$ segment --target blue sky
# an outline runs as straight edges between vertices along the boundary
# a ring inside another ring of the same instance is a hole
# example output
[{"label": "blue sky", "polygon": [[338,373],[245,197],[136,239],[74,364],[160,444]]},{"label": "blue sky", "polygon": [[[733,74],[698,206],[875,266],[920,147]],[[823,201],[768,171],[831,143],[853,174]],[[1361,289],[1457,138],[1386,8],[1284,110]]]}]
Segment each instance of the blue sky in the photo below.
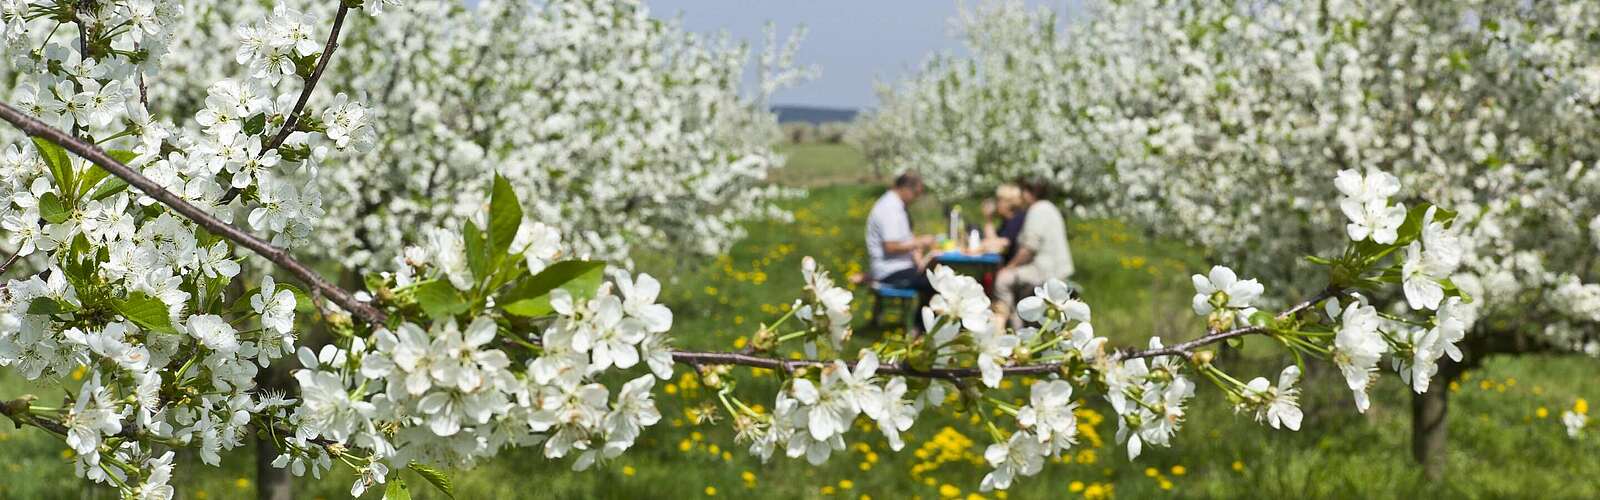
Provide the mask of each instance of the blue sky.
[{"label": "blue sky", "polygon": [[[726,32],[759,50],[763,41],[763,26],[769,21],[774,22],[784,38],[802,23],[810,30],[797,55],[798,63],[821,65],[821,77],[776,93],[772,103],[852,108],[871,107],[877,102],[873,90],[874,79],[892,81],[916,69],[931,53],[959,50],[960,42],[952,35],[951,20],[958,8],[957,0],[644,0],[653,16],[667,18],[679,16],[687,30],[707,33]],[[1081,0],[1026,0],[1030,6],[1049,5],[1068,17],[1081,10]]]}]

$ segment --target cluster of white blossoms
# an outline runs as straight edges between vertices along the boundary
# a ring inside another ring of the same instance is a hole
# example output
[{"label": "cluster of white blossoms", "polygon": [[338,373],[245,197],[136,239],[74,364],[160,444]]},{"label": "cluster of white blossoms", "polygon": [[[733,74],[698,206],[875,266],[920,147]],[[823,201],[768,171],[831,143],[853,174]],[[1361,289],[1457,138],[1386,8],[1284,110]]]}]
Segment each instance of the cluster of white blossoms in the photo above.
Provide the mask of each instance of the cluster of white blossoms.
[{"label": "cluster of white blossoms", "polygon": [[[742,77],[756,64],[751,50],[726,38],[695,35],[636,0],[415,0],[385,11],[380,23],[347,23],[340,41],[338,63],[329,66],[321,87],[360,98],[372,108],[344,115],[370,122],[373,134],[353,136],[375,147],[319,165],[326,214],[307,250],[349,266],[381,270],[398,242],[416,228],[467,218],[483,200],[477,189],[493,171],[509,178],[534,217],[566,235],[577,253],[622,262],[633,249],[714,255],[742,237],[745,219],[788,216],[773,203],[792,191],[765,182],[768,172],[781,166],[784,158],[773,148],[779,130],[765,100],[771,92],[810,73],[791,65],[796,47],[770,43],[760,58],[762,92],[741,98]],[[302,0],[242,4],[219,10],[207,0],[182,0],[187,8],[204,14],[177,19],[172,51],[182,57],[154,81],[154,102],[178,113],[204,98],[190,89],[239,72],[230,63],[251,53],[251,70],[277,72],[302,59],[299,50],[322,51],[322,33],[338,1]],[[303,25],[317,28],[314,39],[284,46],[260,43],[282,29],[304,34]],[[276,15],[280,9],[324,20],[321,25]],[[323,116],[331,138],[339,140],[336,116]],[[339,102],[313,98],[321,109],[337,109]]]},{"label": "cluster of white blossoms", "polygon": [[[827,272],[819,267],[814,258],[807,256],[802,261],[802,273],[808,298],[797,301],[793,309],[795,316],[806,323],[818,326],[817,330],[826,331],[829,344],[835,350],[843,349],[844,343],[851,337],[850,323],[852,316],[850,306],[853,295],[849,290],[836,286]],[[814,357],[818,354],[816,341],[808,341],[805,346],[809,356]]]},{"label": "cluster of white blossoms", "polygon": [[[935,191],[964,197],[1023,175],[1053,182],[1078,214],[1119,217],[1199,246],[1270,282],[1310,286],[1315,271],[1298,257],[1349,239],[1389,243],[1416,198],[1460,211],[1460,251],[1430,256],[1424,240],[1404,275],[1447,279],[1474,298],[1469,316],[1490,319],[1465,325],[1471,338],[1519,337],[1522,341],[1485,347],[1526,345],[1600,355],[1600,268],[1594,258],[1600,239],[1600,139],[1570,132],[1600,127],[1595,98],[1600,95],[1600,56],[1587,48],[1600,31],[1600,4],[1583,0],[1434,2],[1292,0],[1261,5],[1213,0],[1089,1],[1072,22],[1058,22],[1057,13],[1007,0],[983,1],[956,20],[967,45],[963,54],[935,58],[922,71],[891,87],[853,135],[881,165],[916,165]],[[1410,280],[1405,298],[1412,308],[1438,309],[1441,297],[1428,280]],[[1334,184],[1343,197],[1329,197],[1326,172],[1347,169]],[[1540,317],[1541,328],[1502,328],[1524,317]],[[1392,296],[1372,296],[1378,308],[1386,311]],[[1372,167],[1394,174],[1372,177]]]},{"label": "cluster of white blossoms", "polygon": [[[545,456],[554,459],[576,454],[574,469],[581,470],[614,457],[633,446],[643,429],[662,419],[651,396],[655,378],[670,379],[674,368],[666,335],[672,324],[672,312],[656,302],[661,286],[653,277],[620,271],[596,288],[555,288],[542,297],[550,319],[542,327],[517,321],[515,312],[508,316],[478,314],[463,326],[453,313],[434,318],[430,326],[405,321],[394,328],[378,328],[368,339],[354,337],[346,344],[325,347],[319,355],[302,346],[299,357],[303,369],[295,372],[303,400],[285,422],[295,430],[277,463],[294,465],[297,476],[308,466],[315,473],[328,466],[327,451],[331,446],[360,458],[353,496],[383,482],[395,463],[463,468],[513,447],[541,445]],[[405,248],[401,267],[377,280],[386,296],[413,297],[424,308],[443,294],[473,295],[490,276],[471,275],[461,280],[455,262],[469,259],[464,246],[441,229],[429,229],[423,245]],[[561,250],[559,236],[545,234],[546,226],[530,222],[518,229],[507,256],[513,264],[544,268],[554,263],[543,259]],[[614,390],[601,381],[601,375],[646,367],[647,371]]]},{"label": "cluster of white blossoms", "polygon": [[[148,493],[170,491],[171,453],[157,454],[150,442],[199,447],[201,460],[216,466],[221,452],[244,444],[254,414],[270,414],[293,401],[278,393],[255,388],[257,370],[294,351],[296,295],[262,276],[258,288],[227,289],[242,272],[229,243],[168,210],[146,194],[130,191],[126,182],[46,141],[12,142],[15,133],[6,132],[7,144],[0,157],[0,223],[6,240],[35,275],[7,281],[0,297],[0,366],[10,366],[28,379],[66,376],[82,366],[90,371],[74,403],[59,412],[83,477]],[[170,24],[185,12],[177,2],[154,0],[90,2],[8,1],[2,5],[9,104],[44,122],[92,142],[181,199],[227,222],[239,218],[280,246],[302,242],[322,214],[314,164],[333,150],[360,147],[362,142],[334,138],[371,136],[358,105],[350,102],[327,126],[309,124],[282,132],[307,76],[290,64],[288,71],[252,72],[206,84],[204,108],[158,120],[148,112],[147,80],[157,73],[174,39]],[[298,39],[319,22],[285,9],[266,22],[260,36],[262,53],[278,51],[313,60],[322,52],[322,43],[304,44]]]}]

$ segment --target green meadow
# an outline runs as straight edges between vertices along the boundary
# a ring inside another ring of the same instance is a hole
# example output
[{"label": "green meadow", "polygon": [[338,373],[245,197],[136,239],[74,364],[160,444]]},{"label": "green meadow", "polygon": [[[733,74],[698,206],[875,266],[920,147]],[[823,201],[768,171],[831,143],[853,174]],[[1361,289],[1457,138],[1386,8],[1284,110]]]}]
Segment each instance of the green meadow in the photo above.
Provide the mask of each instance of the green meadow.
[{"label": "green meadow", "polygon": [[[864,417],[846,449],[821,467],[777,455],[767,464],[750,455],[717,410],[717,397],[691,370],[680,368],[674,381],[657,383],[656,396],[664,417],[633,450],[595,470],[569,472],[570,460],[547,461],[536,448],[509,452],[472,470],[451,472],[458,498],[1057,498],[1248,497],[1271,498],[1600,498],[1600,442],[1568,439],[1558,416],[1600,392],[1599,362],[1592,358],[1542,355],[1491,359],[1450,384],[1449,445],[1446,481],[1426,482],[1410,457],[1410,393],[1392,373],[1379,383],[1370,412],[1358,413],[1337,372],[1321,365],[1312,368],[1303,384],[1304,423],[1301,431],[1274,430],[1232,410],[1214,387],[1201,383],[1189,418],[1169,449],[1149,447],[1133,462],[1115,441],[1116,423],[1099,395],[1080,390],[1080,442],[1076,452],[1047,464],[1040,476],[1019,480],[1009,492],[978,493],[977,484],[988,469],[981,456],[990,439],[974,414],[956,412],[954,403],[924,415],[906,437],[906,448],[896,453]],[[800,260],[812,255],[840,281],[864,268],[863,225],[868,208],[884,187],[857,151],[842,145],[788,146],[789,166],[773,175],[775,182],[808,190],[787,203],[794,221],[751,223],[748,237],[724,255],[696,260],[657,255],[636,256],[636,267],[661,278],[680,347],[700,349],[740,348],[762,324],[782,316],[801,288]],[[1169,342],[1196,336],[1204,325],[1189,309],[1189,275],[1210,268],[1197,251],[1178,243],[1149,239],[1141,229],[1115,220],[1071,220],[1070,239],[1085,299],[1092,307],[1096,331],[1127,347],[1157,334]],[[64,443],[34,428],[16,429],[0,427],[0,498],[113,498],[113,492],[77,480]],[[241,498],[255,495],[253,453],[233,453],[219,469],[201,464],[197,456],[181,456],[176,484],[181,498]],[[869,326],[870,294],[856,289],[854,343],[861,346],[902,334],[898,307],[888,306],[878,327]],[[1275,375],[1290,361],[1248,344],[1221,365],[1240,378]],[[350,475],[341,465],[319,480],[305,479],[295,486],[303,498],[348,498]],[[770,373],[754,373],[733,392],[749,404],[767,404],[778,379]],[[48,402],[63,396],[8,374],[0,376],[0,398],[32,392]],[[922,231],[940,229],[939,202],[928,200],[914,206]],[[407,471],[415,498],[443,498]],[[1026,380],[1006,381],[1014,398],[1027,398]]]}]

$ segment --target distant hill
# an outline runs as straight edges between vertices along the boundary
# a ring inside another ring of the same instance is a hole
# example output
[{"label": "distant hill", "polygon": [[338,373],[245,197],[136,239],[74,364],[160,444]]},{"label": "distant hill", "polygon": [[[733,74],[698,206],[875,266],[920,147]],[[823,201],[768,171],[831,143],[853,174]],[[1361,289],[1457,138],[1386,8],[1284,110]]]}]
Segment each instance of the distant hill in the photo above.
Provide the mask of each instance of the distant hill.
[{"label": "distant hill", "polygon": [[776,105],[771,108],[777,116],[779,123],[806,122],[817,124],[832,122],[848,122],[853,120],[858,113],[857,109],[832,108],[791,105]]}]

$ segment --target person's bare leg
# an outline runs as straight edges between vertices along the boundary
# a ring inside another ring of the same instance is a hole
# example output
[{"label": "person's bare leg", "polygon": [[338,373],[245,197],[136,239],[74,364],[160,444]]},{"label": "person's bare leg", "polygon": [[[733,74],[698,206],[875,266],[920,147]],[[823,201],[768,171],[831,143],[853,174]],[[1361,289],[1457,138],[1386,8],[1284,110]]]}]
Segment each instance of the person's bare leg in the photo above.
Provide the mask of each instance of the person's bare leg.
[{"label": "person's bare leg", "polygon": [[1004,268],[996,273],[994,285],[995,305],[998,317],[1007,324],[1018,326],[1020,322],[1020,318],[1015,318],[1013,313],[1016,300],[1016,294],[1018,274],[1015,268]]}]

